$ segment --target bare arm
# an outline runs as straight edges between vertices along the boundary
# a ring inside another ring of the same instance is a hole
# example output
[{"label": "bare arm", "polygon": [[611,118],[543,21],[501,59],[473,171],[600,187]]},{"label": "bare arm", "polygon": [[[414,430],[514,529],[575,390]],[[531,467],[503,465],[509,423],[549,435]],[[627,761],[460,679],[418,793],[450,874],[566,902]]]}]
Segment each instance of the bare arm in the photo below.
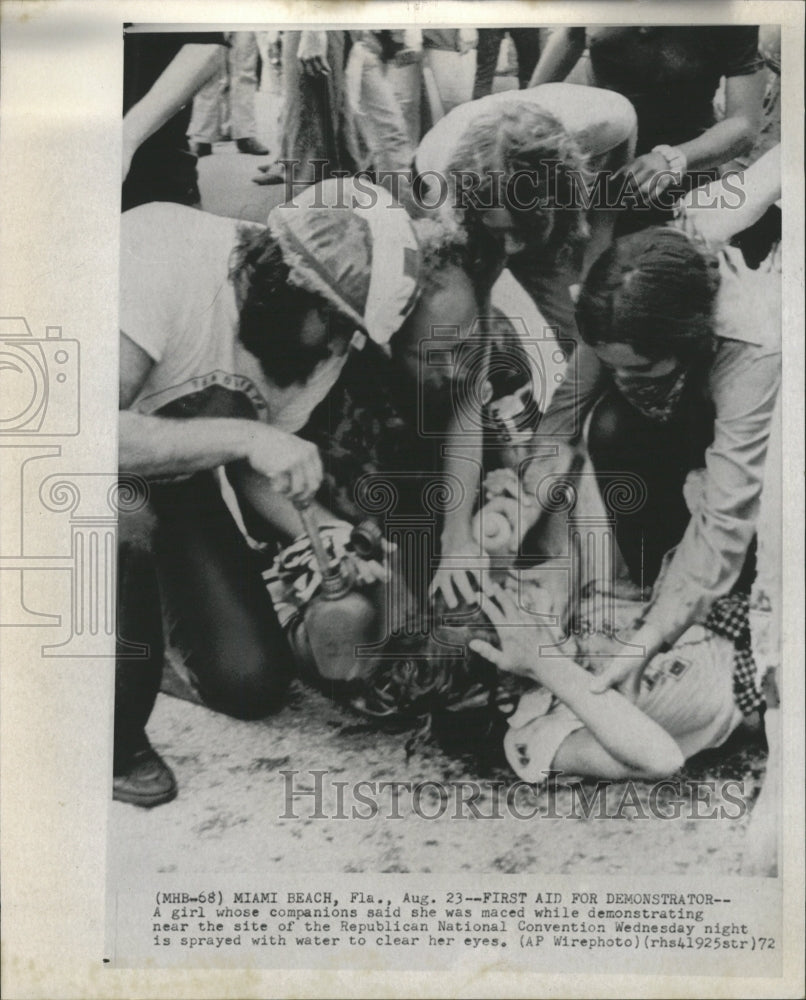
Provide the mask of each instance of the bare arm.
[{"label": "bare arm", "polygon": [[726,79],[725,89],[726,107],[724,119],[713,126],[691,141],[681,144],[679,148],[685,154],[689,171],[718,166],[739,155],[750,152],[760,128],[765,76],[763,70],[753,74],[730,77]]},{"label": "bare arm", "polygon": [[[482,571],[487,570],[488,560],[479,543],[473,538],[471,524],[474,506],[480,488],[482,463],[482,445],[480,439],[471,446],[456,417],[454,417],[449,428],[445,456],[445,473],[457,478],[461,484],[462,500],[458,508],[445,515],[441,540],[441,562],[431,586],[431,593],[441,592],[449,608],[457,606],[456,592],[471,604],[475,599],[475,589],[468,576],[468,570],[473,571],[480,585]],[[461,566],[451,561],[451,557],[471,561],[470,565]]]},{"label": "bare arm", "polygon": [[[265,476],[260,475],[245,461],[238,461],[227,466],[227,475],[238,497],[246,501],[256,514],[283,535],[290,539],[299,536],[303,530],[302,522],[291,500],[270,488]],[[332,525],[342,520],[317,503],[311,503],[309,509],[317,526]]]},{"label": "bare arm", "polygon": [[519,608],[511,594],[491,584],[480,600],[481,606],[497,630],[502,646],[500,650],[481,640],[474,640],[469,644],[473,650],[493,662],[501,669],[534,679],[549,690],[586,725],[585,735],[572,734],[562,744],[554,762],[557,769],[576,774],[615,777],[637,775],[661,777],[671,774],[683,765],[683,755],[672,736],[616,690],[597,695],[590,691],[590,674],[567,657],[541,657],[532,617]]},{"label": "bare arm", "polygon": [[236,460],[246,458],[255,439],[259,437],[265,428],[253,421],[234,419],[210,418],[177,419],[146,415],[123,409],[119,415],[119,464],[121,469],[149,477],[187,475],[224,465]]},{"label": "bare arm", "polygon": [[781,197],[782,186],[781,173],[781,147],[779,143],[740,174],[731,174],[701,189],[695,189],[681,202],[684,213],[682,226],[690,235],[698,237],[714,247],[727,242],[737,233],[745,230],[763,216],[767,209]]},{"label": "bare arm", "polygon": [[[679,169],[689,172],[717,167],[750,150],[759,131],[764,82],[763,72],[728,78],[726,82],[726,117],[694,139],[679,145],[677,149],[685,157],[685,166]],[[666,154],[653,150],[642,155],[623,168],[621,172],[630,174],[644,195],[658,195],[673,182],[675,175],[670,169]]]},{"label": "bare arm", "polygon": [[565,772],[600,777],[617,777],[618,764],[630,774],[661,778],[675,772],[684,762],[683,755],[673,737],[634,704],[618,692],[611,690],[602,695],[591,693],[589,673],[571,660],[533,656],[532,676],[570,708],[586,727],[566,739],[559,749],[552,765]]},{"label": "bare arm", "polygon": [[195,94],[210,77],[219,64],[225,46],[209,44],[186,44],[180,50],[144,97],[129,109],[123,121],[123,180],[127,176],[132,157],[139,146],[177,113]]},{"label": "bare arm", "polygon": [[623,780],[629,778],[661,779],[674,773],[683,764],[682,753],[678,761],[670,754],[668,759],[660,758],[658,766],[631,766],[615,755],[609,752],[591,729],[583,726],[569,734],[559,746],[551,762],[551,769],[561,773],[599,780]]},{"label": "bare arm", "polygon": [[529,84],[531,88],[544,83],[564,81],[585,50],[585,28],[557,28],[550,37],[540,57]]}]

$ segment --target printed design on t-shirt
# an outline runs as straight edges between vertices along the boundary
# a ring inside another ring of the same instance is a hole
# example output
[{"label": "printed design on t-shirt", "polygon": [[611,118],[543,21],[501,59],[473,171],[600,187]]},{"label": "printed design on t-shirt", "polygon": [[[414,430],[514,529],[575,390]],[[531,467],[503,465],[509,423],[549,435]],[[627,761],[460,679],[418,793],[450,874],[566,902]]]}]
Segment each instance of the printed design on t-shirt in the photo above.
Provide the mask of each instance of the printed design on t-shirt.
[{"label": "printed design on t-shirt", "polygon": [[678,656],[673,656],[655,660],[649,664],[642,677],[642,686],[648,691],[652,691],[656,685],[664,683],[668,677],[678,681],[691,666],[691,661]]},{"label": "printed design on t-shirt", "polygon": [[[205,393],[214,388],[219,388],[232,393],[239,393],[246,397],[252,406],[256,419],[266,421],[269,415],[269,406],[265,398],[252,380],[245,376],[231,373],[221,370],[215,370],[205,374],[195,376],[177,385],[143,397],[139,403],[150,412],[154,412],[185,397]],[[203,410],[199,409],[195,415],[202,415]]]},{"label": "printed design on t-shirt", "polygon": [[687,670],[690,665],[690,662],[677,658],[667,667],[667,673],[671,676],[677,678],[681,677],[683,673]]},{"label": "printed design on t-shirt", "polygon": [[518,743],[514,746],[518,755],[518,762],[521,767],[527,767],[529,764],[531,759],[528,754],[528,745],[524,743]]}]

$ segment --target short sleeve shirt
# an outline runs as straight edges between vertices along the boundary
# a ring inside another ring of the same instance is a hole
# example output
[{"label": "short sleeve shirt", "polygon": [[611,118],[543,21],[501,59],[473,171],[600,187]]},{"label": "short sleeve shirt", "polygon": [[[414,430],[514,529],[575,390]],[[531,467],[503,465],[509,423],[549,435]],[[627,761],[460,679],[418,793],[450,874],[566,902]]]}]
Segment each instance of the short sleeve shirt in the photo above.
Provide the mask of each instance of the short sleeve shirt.
[{"label": "short sleeve shirt", "polygon": [[170,407],[171,415],[194,416],[236,415],[256,418],[294,434],[303,427],[315,406],[324,398],[339,376],[345,357],[332,357],[319,364],[305,384],[280,388],[266,377],[258,361],[238,340],[239,317],[234,288],[229,279],[231,258],[242,223],[171,203],[151,203],[122,214],[121,222],[120,330],[152,358],[155,363],[130,408],[145,414],[156,414]]},{"label": "short sleeve shirt", "polygon": [[449,169],[456,151],[467,135],[472,133],[481,119],[490,114],[524,106],[532,106],[553,115],[568,133],[576,138],[582,152],[589,157],[601,156],[627,140],[636,128],[635,113],[627,100],[620,100],[606,91],[564,83],[553,83],[521,91],[505,91],[459,105],[437,123],[422,139],[415,156],[416,168],[421,173],[428,171],[443,172]]},{"label": "short sleeve shirt", "polygon": [[752,74],[764,66],[758,51],[758,26],[726,26],[678,27],[646,26],[642,27],[600,27],[587,29],[587,42],[592,73],[590,83],[617,92],[631,100],[638,114],[638,148],[641,153],[661,143],[674,145],[691,140],[714,123],[713,100],[721,78]]}]

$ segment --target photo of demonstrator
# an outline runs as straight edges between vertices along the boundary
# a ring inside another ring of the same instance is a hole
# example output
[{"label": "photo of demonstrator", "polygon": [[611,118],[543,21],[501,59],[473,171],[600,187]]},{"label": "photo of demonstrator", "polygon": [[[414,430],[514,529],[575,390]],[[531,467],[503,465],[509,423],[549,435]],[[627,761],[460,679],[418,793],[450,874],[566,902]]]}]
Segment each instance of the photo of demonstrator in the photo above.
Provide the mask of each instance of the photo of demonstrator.
[{"label": "photo of demonstrator", "polygon": [[[746,781],[749,802],[777,768],[780,572],[781,189],[779,35],[765,26],[717,25],[154,33],[129,26],[124,45],[126,89],[120,300],[120,472],[139,481],[144,503],[120,518],[114,772],[114,834],[148,867],[128,806],[159,807],[146,815],[163,849],[249,852],[271,796],[283,797],[277,772],[254,761],[289,760],[292,767],[327,766],[356,781],[372,768],[443,782],[454,776],[528,782],[538,797],[579,781],[639,781],[719,772]],[[417,832],[391,855],[382,830],[346,851],[343,870],[440,870],[455,863],[462,835],[445,823],[428,851]],[[775,873],[777,804],[767,793],[730,833],[723,873]],[[621,847],[617,830],[594,853],[589,825],[552,834],[541,824],[542,854],[560,867],[575,853],[586,872],[605,871]],[[467,855],[480,871],[511,849],[511,872],[540,864],[522,848],[523,824],[513,820],[495,831],[496,847],[475,833]],[[207,781],[207,731],[233,740],[231,788]],[[201,802],[214,816],[238,802],[242,821],[206,847],[198,835]],[[693,866],[717,833],[677,832],[668,863]],[[272,857],[293,866],[297,848],[285,830],[272,832]],[[216,103],[229,88],[229,140]]]}]

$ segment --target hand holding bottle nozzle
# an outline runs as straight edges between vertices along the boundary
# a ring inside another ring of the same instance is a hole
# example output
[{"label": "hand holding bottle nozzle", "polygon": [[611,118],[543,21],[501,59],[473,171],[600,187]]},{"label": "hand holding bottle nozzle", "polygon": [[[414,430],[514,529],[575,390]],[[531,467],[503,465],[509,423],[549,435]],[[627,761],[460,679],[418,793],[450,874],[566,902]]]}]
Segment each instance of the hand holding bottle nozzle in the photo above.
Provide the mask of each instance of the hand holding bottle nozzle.
[{"label": "hand holding bottle nozzle", "polygon": [[311,511],[311,501],[294,500],[293,502],[311,544],[311,548],[315,558],[322,577],[322,586],[323,592],[329,595],[336,595],[344,592],[349,589],[350,583],[347,574],[343,571],[341,561],[337,558],[331,558],[328,554],[322,541],[321,534]]},{"label": "hand holding bottle nozzle", "polygon": [[322,578],[322,591],[329,596],[338,596],[356,585],[370,585],[380,581],[389,582],[390,571],[387,561],[396,547],[387,542],[377,524],[370,520],[363,521],[352,529],[350,540],[355,559],[341,559],[328,553],[323,543],[319,529],[310,509],[311,501],[294,500],[293,504],[299,515],[308,538]]}]

